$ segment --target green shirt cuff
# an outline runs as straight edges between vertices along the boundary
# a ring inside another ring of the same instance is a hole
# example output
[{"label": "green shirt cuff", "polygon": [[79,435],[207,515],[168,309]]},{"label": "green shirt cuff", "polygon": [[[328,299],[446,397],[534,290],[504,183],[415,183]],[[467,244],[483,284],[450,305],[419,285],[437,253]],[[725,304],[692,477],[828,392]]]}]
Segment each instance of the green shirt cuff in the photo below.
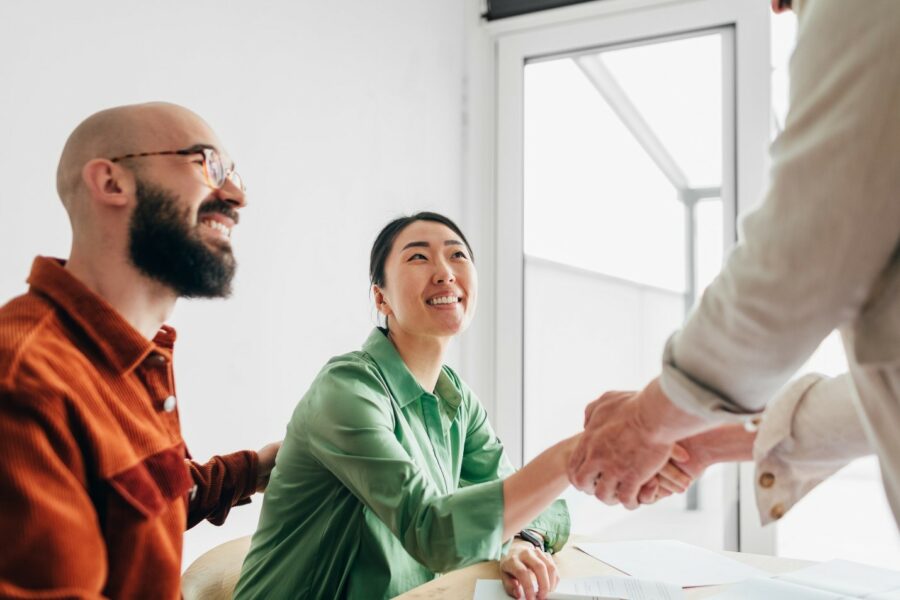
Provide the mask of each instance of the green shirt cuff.
[{"label": "green shirt cuff", "polygon": [[466,565],[486,560],[497,560],[501,557],[503,542],[502,538],[503,520],[503,480],[497,480],[458,489],[450,496],[447,508],[453,515],[453,530],[456,554]]},{"label": "green shirt cuff", "polygon": [[538,532],[543,536],[547,552],[556,553],[562,549],[568,540],[571,528],[570,514],[565,500],[559,499],[554,502],[526,527]]}]

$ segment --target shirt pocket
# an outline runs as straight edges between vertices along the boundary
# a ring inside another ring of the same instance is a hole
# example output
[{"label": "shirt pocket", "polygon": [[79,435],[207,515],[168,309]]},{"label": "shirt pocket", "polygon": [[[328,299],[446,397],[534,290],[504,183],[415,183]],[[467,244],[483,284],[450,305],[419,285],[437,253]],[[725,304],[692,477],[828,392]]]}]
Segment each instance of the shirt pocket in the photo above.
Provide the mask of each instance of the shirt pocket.
[{"label": "shirt pocket", "polygon": [[150,519],[158,515],[177,498],[185,496],[193,484],[185,460],[185,451],[183,445],[179,445],[156,453],[106,479],[109,485],[123,501],[145,519]]}]

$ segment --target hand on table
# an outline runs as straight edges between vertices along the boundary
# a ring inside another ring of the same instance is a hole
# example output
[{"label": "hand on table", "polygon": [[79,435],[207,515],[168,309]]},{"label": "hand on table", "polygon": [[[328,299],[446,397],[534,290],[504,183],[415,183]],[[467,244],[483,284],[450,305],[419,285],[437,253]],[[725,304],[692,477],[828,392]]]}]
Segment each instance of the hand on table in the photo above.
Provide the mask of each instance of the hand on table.
[{"label": "hand on table", "polygon": [[257,492],[262,492],[266,489],[270,476],[271,472],[275,465],[275,460],[278,452],[282,444],[282,441],[272,443],[268,444],[262,448],[257,452],[258,458],[258,467],[256,489]]},{"label": "hand on table", "polygon": [[555,561],[549,553],[543,552],[527,541],[514,539],[511,544],[508,552],[501,560],[499,564],[503,586],[507,594],[511,597],[526,600],[543,600],[558,585],[559,577]]}]

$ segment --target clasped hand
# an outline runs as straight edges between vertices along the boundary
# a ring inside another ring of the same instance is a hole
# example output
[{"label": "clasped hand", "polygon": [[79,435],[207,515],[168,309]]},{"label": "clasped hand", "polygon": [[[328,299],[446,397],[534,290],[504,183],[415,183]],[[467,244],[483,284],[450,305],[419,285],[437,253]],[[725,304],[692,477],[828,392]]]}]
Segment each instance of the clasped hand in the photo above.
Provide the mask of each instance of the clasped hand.
[{"label": "clasped hand", "polygon": [[585,430],[570,458],[568,473],[571,483],[581,491],[592,494],[604,503],[612,505],[619,503],[631,510],[670,494],[685,491],[693,479],[701,474],[704,468],[683,444],[675,444],[678,429],[659,427],[658,415],[653,414],[654,401],[646,396],[657,394],[667,402],[658,385],[655,381],[641,392],[608,392],[587,406],[585,413]]}]

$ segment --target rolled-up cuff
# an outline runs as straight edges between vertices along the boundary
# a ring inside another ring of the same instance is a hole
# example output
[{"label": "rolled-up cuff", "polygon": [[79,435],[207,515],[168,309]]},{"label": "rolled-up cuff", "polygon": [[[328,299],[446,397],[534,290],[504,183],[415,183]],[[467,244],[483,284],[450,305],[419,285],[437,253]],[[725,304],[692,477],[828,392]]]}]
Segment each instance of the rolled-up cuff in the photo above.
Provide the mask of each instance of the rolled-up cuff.
[{"label": "rolled-up cuff", "polygon": [[467,563],[483,560],[496,560],[501,557],[503,542],[502,538],[504,501],[503,494],[503,480],[498,480],[458,489],[451,497],[447,509],[453,516],[452,522],[455,545],[455,552],[458,557],[468,557]]},{"label": "rolled-up cuff", "polygon": [[663,357],[662,373],[660,379],[660,384],[664,392],[671,402],[686,412],[696,415],[708,421],[722,424],[740,422],[747,423],[758,417],[762,411],[748,411],[725,397],[715,390],[696,380],[677,366],[674,356],[674,346],[679,333],[674,333],[667,341]]},{"label": "rolled-up cuff", "polygon": [[792,430],[795,412],[808,391],[825,377],[817,374],[808,374],[790,384],[779,396],[778,400],[770,404],[759,427],[753,449],[753,456],[756,467],[755,480],[755,494],[761,523],[765,525],[780,519],[802,498],[836,469],[806,469],[807,473],[803,474],[802,469],[784,460],[781,453],[791,451],[793,447]]},{"label": "rolled-up cuff", "polygon": [[562,549],[568,540],[571,529],[571,520],[566,500],[560,499],[554,502],[533,521],[526,528],[540,532],[543,537],[547,551],[557,553]]}]

